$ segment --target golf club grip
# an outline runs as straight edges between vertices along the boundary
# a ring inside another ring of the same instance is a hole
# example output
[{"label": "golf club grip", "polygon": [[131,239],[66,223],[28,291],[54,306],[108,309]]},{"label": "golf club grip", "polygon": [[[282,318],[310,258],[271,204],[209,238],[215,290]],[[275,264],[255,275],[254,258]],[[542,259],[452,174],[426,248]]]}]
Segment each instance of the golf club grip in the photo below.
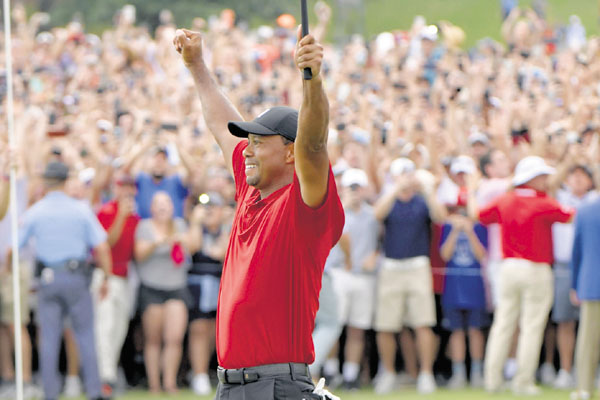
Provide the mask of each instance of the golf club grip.
[{"label": "golf club grip", "polygon": [[[307,5],[307,1],[305,0],[301,0],[301,7],[302,29],[302,35],[303,37],[307,35],[308,35],[309,31],[308,14]],[[303,72],[304,80],[311,80],[312,78],[312,72],[310,68],[305,68]]]}]

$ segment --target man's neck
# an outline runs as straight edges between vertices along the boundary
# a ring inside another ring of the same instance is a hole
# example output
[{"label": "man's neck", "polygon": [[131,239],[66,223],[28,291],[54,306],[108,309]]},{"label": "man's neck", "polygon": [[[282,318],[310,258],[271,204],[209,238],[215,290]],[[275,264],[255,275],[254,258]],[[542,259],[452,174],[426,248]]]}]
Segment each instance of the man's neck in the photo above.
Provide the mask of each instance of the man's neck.
[{"label": "man's neck", "polygon": [[274,182],[267,188],[259,189],[261,199],[265,199],[280,189],[292,183],[294,178],[293,177],[294,171],[292,168],[290,171],[283,174]]}]

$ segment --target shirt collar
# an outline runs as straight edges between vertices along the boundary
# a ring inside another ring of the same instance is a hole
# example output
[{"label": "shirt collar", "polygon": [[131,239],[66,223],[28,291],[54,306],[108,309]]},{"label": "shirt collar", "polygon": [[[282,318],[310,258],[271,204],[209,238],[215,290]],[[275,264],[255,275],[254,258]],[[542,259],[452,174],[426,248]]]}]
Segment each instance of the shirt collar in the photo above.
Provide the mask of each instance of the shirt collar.
[{"label": "shirt collar", "polygon": [[50,198],[56,198],[65,197],[69,197],[64,191],[60,190],[54,190],[48,192],[45,197]]},{"label": "shirt collar", "polygon": [[520,186],[514,189],[515,194],[521,197],[546,197],[547,193],[542,191],[538,191],[532,188],[525,186]]}]

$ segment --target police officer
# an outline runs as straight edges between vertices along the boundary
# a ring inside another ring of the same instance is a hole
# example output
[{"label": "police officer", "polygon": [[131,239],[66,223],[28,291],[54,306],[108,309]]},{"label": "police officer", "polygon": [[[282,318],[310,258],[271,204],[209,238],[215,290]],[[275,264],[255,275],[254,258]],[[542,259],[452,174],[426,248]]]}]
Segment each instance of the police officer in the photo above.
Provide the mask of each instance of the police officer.
[{"label": "police officer", "polygon": [[64,194],[69,171],[67,166],[61,162],[53,161],[47,165],[43,176],[47,194],[24,214],[19,246],[24,246],[31,238],[35,239],[37,267],[36,271],[39,276],[38,309],[41,332],[41,368],[43,387],[46,400],[57,400],[61,389],[58,367],[60,344],[64,318],[68,315],[71,319],[79,347],[86,393],[89,399],[102,399],[95,348],[93,306],[89,288],[90,276],[89,265],[85,262],[92,248],[98,265],[106,273],[102,293],[106,295],[107,287],[106,283],[111,270],[110,249],[107,242],[107,235],[90,208],[85,204]]}]

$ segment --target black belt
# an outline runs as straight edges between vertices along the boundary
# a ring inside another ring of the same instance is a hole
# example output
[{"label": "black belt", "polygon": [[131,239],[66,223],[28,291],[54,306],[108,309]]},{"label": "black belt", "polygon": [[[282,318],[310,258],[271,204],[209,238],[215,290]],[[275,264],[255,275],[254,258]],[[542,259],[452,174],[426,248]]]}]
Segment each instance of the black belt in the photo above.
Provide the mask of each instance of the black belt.
[{"label": "black belt", "polygon": [[36,261],[36,276],[39,277],[43,269],[48,268],[57,271],[80,272],[86,272],[89,263],[84,260],[78,260],[72,259],[59,264],[54,265],[50,266],[46,264],[39,260]]},{"label": "black belt", "polygon": [[221,367],[218,367],[217,372],[217,376],[220,383],[225,384],[242,384],[255,382],[263,378],[285,375],[291,375],[293,380],[297,376],[310,377],[310,373],[307,364],[297,363],[282,363],[280,364],[271,364],[254,367],[243,368],[239,369],[225,369]]}]

